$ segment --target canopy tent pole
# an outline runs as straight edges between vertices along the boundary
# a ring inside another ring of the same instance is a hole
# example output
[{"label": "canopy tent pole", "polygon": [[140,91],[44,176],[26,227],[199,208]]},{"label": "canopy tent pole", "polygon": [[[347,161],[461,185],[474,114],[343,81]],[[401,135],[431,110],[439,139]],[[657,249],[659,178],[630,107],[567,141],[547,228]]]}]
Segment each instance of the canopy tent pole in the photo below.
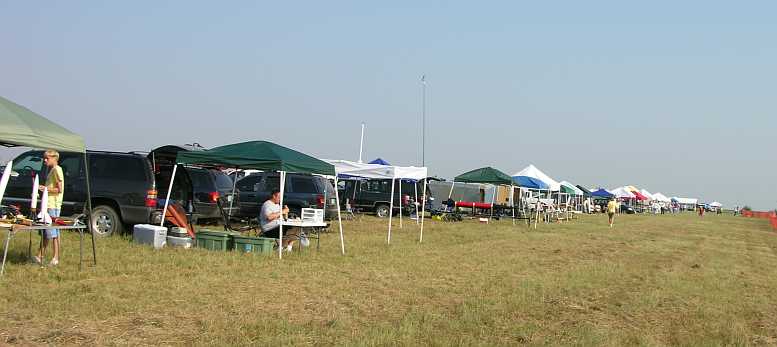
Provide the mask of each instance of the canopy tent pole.
[{"label": "canopy tent pole", "polygon": [[421,219],[421,223],[419,243],[422,243],[423,239],[424,222],[425,208],[427,198],[426,194],[428,177],[424,179],[423,193],[423,197],[421,215],[418,217]]},{"label": "canopy tent pole", "polygon": [[418,194],[417,187],[418,182],[414,182],[414,188],[415,198],[414,202],[416,213],[416,221],[417,225],[420,223],[418,219],[418,205],[417,201],[419,198]]},{"label": "canopy tent pole", "polygon": [[229,197],[230,202],[229,206],[228,219],[231,219],[233,207],[233,203],[235,198],[236,185],[237,179],[237,169],[236,167],[235,175],[233,179],[233,187],[231,195],[230,199]]},{"label": "canopy tent pole", "polygon": [[[96,256],[95,232],[94,228],[92,224],[92,220],[91,181],[89,175],[89,167],[88,156],[85,150],[84,155],[85,164],[84,165],[85,169],[86,183],[87,197],[86,206],[88,211],[87,216],[87,224],[89,227],[91,238],[93,254],[93,263],[96,267],[97,263]],[[81,250],[83,247],[83,240],[81,237]],[[81,260],[79,263],[79,270],[81,270]],[[84,251],[81,251],[81,257],[83,256],[82,253]]]},{"label": "canopy tent pole", "polygon": [[494,210],[495,198],[497,194],[497,185],[494,185],[494,191],[492,197],[491,210],[489,218],[489,223],[493,217]]},{"label": "canopy tent pole", "polygon": [[455,181],[456,180],[452,181],[452,185],[449,192],[448,199],[451,199],[453,190],[455,185]]},{"label": "canopy tent pole", "polygon": [[515,208],[514,189],[514,185],[511,185],[510,188],[510,196],[512,212],[512,224],[515,225]]},{"label": "canopy tent pole", "polygon": [[[339,194],[337,194],[337,191],[335,187],[335,189],[335,193],[337,209],[339,231],[340,233],[341,249],[342,255],[345,255],[344,238],[343,233],[343,229],[341,215],[340,207]],[[335,186],[336,188],[338,185],[338,181],[337,174],[335,174]],[[326,199],[325,202],[326,204]]]},{"label": "canopy tent pole", "polygon": [[398,195],[400,199],[399,201],[400,205],[399,214],[399,225],[400,229],[403,227],[402,222],[403,209],[404,207],[403,203],[402,190],[401,191],[402,185],[402,180],[400,177],[399,182],[398,191]]},{"label": "canopy tent pole", "polygon": [[279,259],[282,259],[283,245],[282,241],[283,237],[283,205],[285,185],[286,171],[280,171],[280,200],[279,204],[281,208],[280,217],[278,243],[278,249]]},{"label": "canopy tent pole", "polygon": [[177,170],[178,164],[174,164],[172,174],[167,192],[167,193],[163,210],[163,212],[160,223],[160,227],[164,226],[166,211],[167,207],[168,207],[171,196],[170,197]]},{"label": "canopy tent pole", "polygon": [[392,178],[391,193],[390,200],[389,219],[388,232],[387,243],[390,244],[391,238],[391,232],[393,213],[394,192],[395,186],[395,180],[396,179]]}]

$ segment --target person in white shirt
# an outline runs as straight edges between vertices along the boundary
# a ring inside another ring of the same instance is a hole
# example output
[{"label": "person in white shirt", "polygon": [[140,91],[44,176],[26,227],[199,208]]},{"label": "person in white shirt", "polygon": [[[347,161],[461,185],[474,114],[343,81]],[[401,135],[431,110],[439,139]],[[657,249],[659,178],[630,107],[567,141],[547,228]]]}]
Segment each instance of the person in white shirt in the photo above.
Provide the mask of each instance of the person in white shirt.
[{"label": "person in white shirt", "polygon": [[[288,218],[289,209],[287,205],[281,208],[280,203],[280,199],[281,195],[279,190],[273,190],[268,200],[264,202],[261,208],[259,217],[260,225],[262,232],[262,237],[278,239],[280,231],[280,223],[284,218]],[[284,228],[283,247],[288,251],[292,250],[294,241],[299,238],[298,230],[288,226]]]}]

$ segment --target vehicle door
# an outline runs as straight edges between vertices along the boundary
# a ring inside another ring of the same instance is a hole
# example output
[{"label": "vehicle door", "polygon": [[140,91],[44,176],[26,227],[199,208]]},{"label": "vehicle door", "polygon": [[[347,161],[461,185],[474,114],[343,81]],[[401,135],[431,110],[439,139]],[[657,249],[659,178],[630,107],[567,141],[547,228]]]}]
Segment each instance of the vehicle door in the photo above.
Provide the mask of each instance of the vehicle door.
[{"label": "vehicle door", "polygon": [[41,175],[39,178],[41,184],[45,183],[45,175],[42,176],[43,160],[43,152],[37,151],[29,151],[17,156],[13,161],[12,171],[2,203],[4,205],[17,205],[25,211],[29,211],[32,192],[32,187],[35,175]]}]

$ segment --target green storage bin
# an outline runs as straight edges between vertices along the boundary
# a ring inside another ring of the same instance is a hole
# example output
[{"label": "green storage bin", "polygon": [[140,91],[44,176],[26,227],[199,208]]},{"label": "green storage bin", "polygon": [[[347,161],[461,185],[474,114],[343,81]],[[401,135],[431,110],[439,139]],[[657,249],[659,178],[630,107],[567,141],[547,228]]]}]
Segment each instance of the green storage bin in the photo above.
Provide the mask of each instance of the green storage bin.
[{"label": "green storage bin", "polygon": [[208,230],[202,230],[196,233],[197,246],[200,248],[204,248],[209,250],[220,251],[225,251],[233,249],[233,242],[232,237],[234,236],[230,233],[220,232]]},{"label": "green storage bin", "polygon": [[271,254],[275,240],[275,239],[260,237],[233,236],[234,246],[234,250],[240,252],[248,253],[252,253]]}]

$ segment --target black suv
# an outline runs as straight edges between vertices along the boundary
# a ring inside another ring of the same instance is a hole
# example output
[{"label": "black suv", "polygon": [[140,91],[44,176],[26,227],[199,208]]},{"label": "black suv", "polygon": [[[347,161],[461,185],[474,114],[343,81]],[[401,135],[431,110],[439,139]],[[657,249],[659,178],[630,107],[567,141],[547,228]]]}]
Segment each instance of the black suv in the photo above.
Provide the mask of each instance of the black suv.
[{"label": "black suv", "polygon": [[[156,194],[154,178],[150,164],[144,156],[137,154],[94,151],[87,151],[89,168],[93,209],[93,227],[98,235],[105,236],[123,232],[126,225],[149,223],[159,220],[160,216],[156,212]],[[18,205],[24,212],[29,210],[31,193],[34,176],[39,173],[40,182],[45,182],[47,168],[43,164],[43,151],[29,151],[19,155],[13,162],[13,173],[8,185],[2,203],[6,205]],[[69,216],[82,213],[87,199],[86,180],[83,154],[63,152],[60,156],[59,164],[63,170],[65,184],[61,216]]]},{"label": "black suv", "polygon": [[[229,215],[231,202],[232,215],[239,215],[239,199],[235,199],[232,195],[233,187],[233,180],[221,170],[190,167],[186,167],[186,171],[190,179],[193,192],[194,218],[199,221],[217,219],[222,220],[222,215],[216,203],[220,203],[225,214]],[[237,189],[234,195],[238,195]]]},{"label": "black suv", "polygon": [[[291,212],[299,216],[302,208],[325,208],[325,218],[330,219],[336,217],[337,211],[336,197],[334,188],[330,181],[323,177],[305,174],[290,174],[286,174],[286,182],[284,190],[284,205],[288,205]],[[271,191],[280,187],[280,175],[275,172],[259,172],[247,176],[237,181],[237,189],[239,190],[240,216],[253,217],[258,216],[261,206],[269,197]]]},{"label": "black suv", "polygon": [[[374,213],[380,218],[389,216],[389,209],[391,201],[391,179],[369,179],[367,180],[341,180],[338,189],[340,196],[340,201],[343,206],[348,202],[350,203],[352,208]],[[408,205],[410,199],[415,199],[416,190],[421,200],[422,194],[423,184],[415,183],[402,179],[400,191],[400,179],[395,179],[394,205],[395,213]]]}]

